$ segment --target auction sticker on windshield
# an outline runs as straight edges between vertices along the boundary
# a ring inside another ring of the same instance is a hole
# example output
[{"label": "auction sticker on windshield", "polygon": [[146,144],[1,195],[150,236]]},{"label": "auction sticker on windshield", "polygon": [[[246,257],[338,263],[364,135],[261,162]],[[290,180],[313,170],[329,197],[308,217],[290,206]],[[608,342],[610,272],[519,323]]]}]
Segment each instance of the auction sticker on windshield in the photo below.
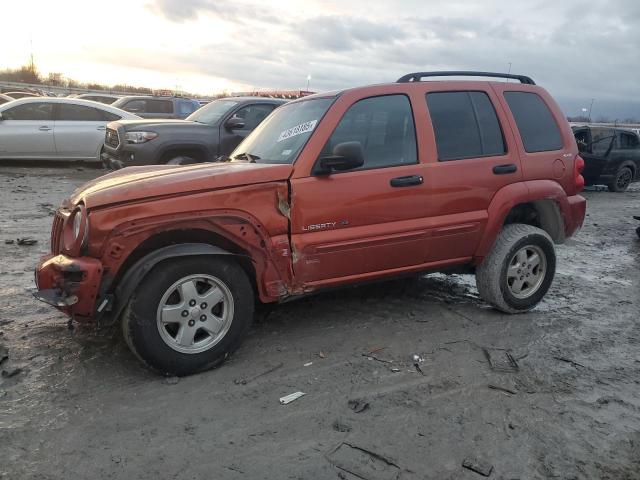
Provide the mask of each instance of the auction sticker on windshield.
[{"label": "auction sticker on windshield", "polygon": [[278,137],[277,142],[280,142],[289,138],[305,133],[312,131],[315,127],[317,123],[317,120],[313,120],[306,122],[283,131]]}]

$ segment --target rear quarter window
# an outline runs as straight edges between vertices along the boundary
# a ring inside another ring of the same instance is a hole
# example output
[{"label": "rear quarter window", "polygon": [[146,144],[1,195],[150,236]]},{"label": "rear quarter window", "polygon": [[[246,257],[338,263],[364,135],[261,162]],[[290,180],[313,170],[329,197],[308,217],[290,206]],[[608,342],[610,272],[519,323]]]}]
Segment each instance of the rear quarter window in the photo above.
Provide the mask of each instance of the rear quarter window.
[{"label": "rear quarter window", "polygon": [[526,152],[531,153],[547,151],[555,151],[563,148],[562,136],[555,120],[550,110],[540,96],[535,93],[529,92],[505,92],[504,96],[515,120],[519,132]]}]

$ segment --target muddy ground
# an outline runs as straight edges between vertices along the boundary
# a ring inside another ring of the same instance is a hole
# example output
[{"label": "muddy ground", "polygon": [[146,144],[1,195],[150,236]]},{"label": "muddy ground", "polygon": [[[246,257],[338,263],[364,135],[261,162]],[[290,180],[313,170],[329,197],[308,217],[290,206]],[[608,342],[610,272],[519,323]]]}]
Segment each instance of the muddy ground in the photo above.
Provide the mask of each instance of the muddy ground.
[{"label": "muddy ground", "polygon": [[[632,214],[640,214],[640,184],[624,194],[588,190],[588,217],[581,233],[558,251],[559,269],[548,297],[531,313],[511,317],[490,309],[479,300],[472,276],[433,275],[354,288],[284,304],[255,324],[241,349],[221,368],[187,378],[166,380],[142,368],[123,343],[118,329],[68,328],[66,318],[32,298],[34,264],[47,250],[52,211],[73,188],[101,172],[87,169],[0,167],[0,350],[9,350],[0,379],[0,479],[368,479],[481,479],[481,475],[461,466],[466,458],[492,467],[490,479],[563,478],[640,479],[640,246]],[[39,240],[35,246],[4,244],[8,240],[29,236]],[[300,390],[307,395],[287,405],[279,405],[279,398]],[[503,361],[507,371],[493,371],[484,349],[494,361]],[[422,356],[421,375],[413,365],[412,355]],[[518,368],[506,362],[508,352]]]}]

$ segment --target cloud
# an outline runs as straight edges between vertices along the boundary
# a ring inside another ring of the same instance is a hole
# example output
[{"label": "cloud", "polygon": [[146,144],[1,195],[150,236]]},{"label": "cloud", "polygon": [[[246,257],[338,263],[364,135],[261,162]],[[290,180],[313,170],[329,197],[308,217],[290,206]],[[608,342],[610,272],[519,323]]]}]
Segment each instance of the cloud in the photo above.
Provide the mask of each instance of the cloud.
[{"label": "cloud", "polygon": [[394,80],[409,71],[454,69],[506,71],[510,62],[513,72],[530,75],[570,108],[592,98],[616,111],[635,109],[640,117],[640,101],[635,80],[640,74],[637,47],[640,43],[640,1],[620,0],[613,4],[606,0],[568,0],[563,2],[540,0],[526,3],[495,0],[451,0],[445,4],[412,0],[400,2],[373,2],[369,0],[353,0],[349,2],[274,2],[257,4],[249,0],[222,1],[204,0],[155,0],[149,5],[153,12],[171,22],[200,25],[214,18],[225,23],[235,34],[196,45],[183,53],[173,53],[166,63],[191,72],[224,78],[234,83],[270,88],[301,88],[310,73],[314,90],[329,90]]}]

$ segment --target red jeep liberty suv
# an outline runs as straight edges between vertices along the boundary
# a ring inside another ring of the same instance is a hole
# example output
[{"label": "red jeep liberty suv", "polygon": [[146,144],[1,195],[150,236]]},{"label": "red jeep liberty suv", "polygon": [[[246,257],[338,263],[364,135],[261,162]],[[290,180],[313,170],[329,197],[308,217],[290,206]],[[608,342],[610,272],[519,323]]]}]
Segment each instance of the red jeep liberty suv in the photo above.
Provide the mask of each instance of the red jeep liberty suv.
[{"label": "red jeep liberty suv", "polygon": [[[185,375],[218,365],[237,347],[251,323],[256,302],[276,302],[339,285],[460,266],[475,271],[480,297],[502,312],[516,313],[530,310],[543,298],[553,280],[556,263],[554,247],[581,228],[585,213],[581,159],[570,127],[551,95],[526,76],[480,72],[419,72],[404,76],[395,83],[362,87],[309,96],[279,107],[222,162],[184,166],[130,167],[104,176],[81,187],[63,203],[55,217],[51,237],[51,253],[36,267],[37,297],[78,320],[121,321],[125,339],[134,353],[147,365],[164,374]],[[512,79],[517,82],[445,79],[452,76]]]}]

